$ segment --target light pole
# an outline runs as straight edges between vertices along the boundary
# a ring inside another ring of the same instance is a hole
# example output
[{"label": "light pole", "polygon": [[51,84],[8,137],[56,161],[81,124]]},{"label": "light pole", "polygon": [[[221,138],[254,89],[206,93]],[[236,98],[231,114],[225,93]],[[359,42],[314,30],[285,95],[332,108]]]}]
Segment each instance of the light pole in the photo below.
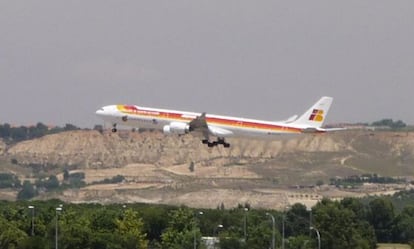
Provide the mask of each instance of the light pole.
[{"label": "light pole", "polygon": [[[219,226],[218,224],[216,228],[215,226],[213,233],[213,238],[215,235],[217,230],[217,239],[218,237],[218,230],[224,227],[222,224],[219,224]],[[216,248],[216,240],[214,240],[214,248]]]},{"label": "light pole", "polygon": [[28,206],[28,207],[31,211],[31,236],[34,236],[34,211],[35,207],[32,205]]},{"label": "light pole", "polygon": [[271,217],[272,221],[272,249],[275,249],[275,219],[273,215],[269,213],[266,213],[266,215]]},{"label": "light pole", "polygon": [[290,209],[291,207],[292,206],[288,205],[284,207],[282,219],[282,249],[285,249],[285,230],[286,216],[287,212],[286,209]]},{"label": "light pole", "polygon": [[55,249],[58,249],[58,216],[61,211],[62,211],[62,207],[60,206],[61,207],[57,207],[56,210],[55,229]]},{"label": "light pole", "polygon": [[321,240],[319,231],[314,227],[313,228],[311,225],[310,230],[315,230],[317,235],[318,243],[318,249],[322,248],[321,247]]},{"label": "light pole", "polygon": [[[309,227],[312,227],[312,209],[311,207],[307,207],[307,211],[309,211]],[[311,235],[311,230],[313,229],[310,229],[309,232],[309,238]]]},{"label": "light pole", "polygon": [[194,223],[193,232],[194,230],[194,249],[198,248],[197,247],[196,231],[196,227],[197,219],[198,215],[203,215],[203,213],[204,212],[200,211],[199,212],[195,214]]},{"label": "light pole", "polygon": [[285,212],[284,210],[282,217],[282,249],[285,249]]},{"label": "light pole", "polygon": [[244,228],[243,226],[244,234],[244,241],[246,244],[247,240],[247,213],[249,209],[248,208],[244,208]]}]

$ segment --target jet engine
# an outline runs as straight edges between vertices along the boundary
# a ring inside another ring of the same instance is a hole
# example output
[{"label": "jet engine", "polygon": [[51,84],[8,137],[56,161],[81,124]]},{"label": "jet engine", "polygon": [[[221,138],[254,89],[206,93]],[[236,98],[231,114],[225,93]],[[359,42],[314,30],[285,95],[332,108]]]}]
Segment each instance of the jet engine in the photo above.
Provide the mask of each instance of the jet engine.
[{"label": "jet engine", "polygon": [[177,122],[172,122],[168,125],[163,126],[163,130],[164,134],[175,134],[182,135],[188,133],[190,128],[188,124],[187,123]]}]

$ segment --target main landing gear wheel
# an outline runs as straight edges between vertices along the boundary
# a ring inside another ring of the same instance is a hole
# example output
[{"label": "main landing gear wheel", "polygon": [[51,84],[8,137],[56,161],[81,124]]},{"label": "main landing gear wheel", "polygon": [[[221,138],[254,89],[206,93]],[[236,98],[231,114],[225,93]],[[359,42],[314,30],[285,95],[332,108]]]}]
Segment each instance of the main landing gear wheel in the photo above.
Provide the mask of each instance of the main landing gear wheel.
[{"label": "main landing gear wheel", "polygon": [[207,144],[207,146],[211,148],[212,147],[219,146],[217,145],[222,144],[224,148],[229,148],[230,146],[230,144],[225,142],[225,140],[223,139],[219,139],[216,141],[211,142],[206,139],[203,139],[202,142],[203,144]]},{"label": "main landing gear wheel", "polygon": [[215,142],[209,142],[207,143],[208,147],[214,147],[218,145],[218,143],[214,141]]},{"label": "main landing gear wheel", "polygon": [[117,132],[116,124],[113,124],[113,127],[111,131],[114,133]]}]

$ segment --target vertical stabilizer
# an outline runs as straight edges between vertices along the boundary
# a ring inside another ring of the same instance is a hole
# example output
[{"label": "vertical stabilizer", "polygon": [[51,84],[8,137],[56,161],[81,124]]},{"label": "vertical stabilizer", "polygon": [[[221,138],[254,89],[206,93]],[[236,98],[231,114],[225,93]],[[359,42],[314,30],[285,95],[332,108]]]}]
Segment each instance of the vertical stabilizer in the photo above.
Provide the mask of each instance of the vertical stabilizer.
[{"label": "vertical stabilizer", "polygon": [[318,101],[309,109],[301,116],[295,121],[292,123],[299,125],[304,126],[307,128],[320,128],[325,120],[333,99],[332,97],[325,97],[327,96],[323,97]]}]

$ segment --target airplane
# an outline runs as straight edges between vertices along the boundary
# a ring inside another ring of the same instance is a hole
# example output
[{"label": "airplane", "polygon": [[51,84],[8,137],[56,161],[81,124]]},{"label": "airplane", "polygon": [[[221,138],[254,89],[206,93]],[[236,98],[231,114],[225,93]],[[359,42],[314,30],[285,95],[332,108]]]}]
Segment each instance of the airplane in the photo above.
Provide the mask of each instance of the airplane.
[{"label": "airplane", "polygon": [[112,132],[117,132],[117,124],[124,125],[136,128],[142,128],[162,130],[164,134],[169,134],[182,135],[190,133],[195,134],[201,137],[202,143],[210,147],[221,145],[226,148],[231,146],[225,139],[229,137],[241,137],[274,138],[282,135],[312,133],[324,133],[328,131],[339,130],[342,128],[333,128],[327,129],[322,127],[324,121],[334,98],[325,96],[319,99],[315,104],[299,117],[295,115],[283,121],[269,121],[218,115],[172,110],[144,107],[133,105],[111,105],[105,106],[96,111],[96,114],[106,122],[112,123]]}]

